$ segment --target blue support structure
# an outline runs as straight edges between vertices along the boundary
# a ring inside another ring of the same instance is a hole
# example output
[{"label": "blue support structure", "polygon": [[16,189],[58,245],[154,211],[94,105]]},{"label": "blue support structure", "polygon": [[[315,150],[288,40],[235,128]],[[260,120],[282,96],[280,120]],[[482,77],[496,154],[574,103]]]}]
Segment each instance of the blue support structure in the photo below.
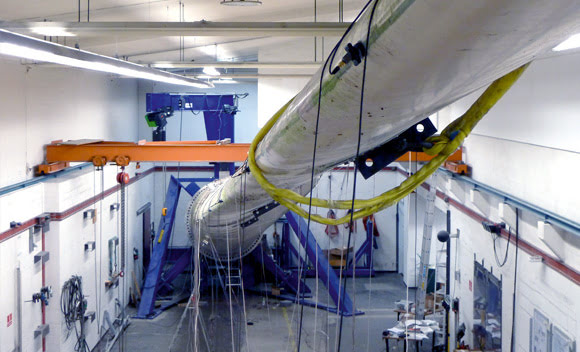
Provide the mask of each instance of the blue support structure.
[{"label": "blue support structure", "polygon": [[[295,271],[286,272],[268,255],[263,250],[263,246],[258,246],[252,253],[252,255],[257,262],[262,264],[266,270],[273,274],[277,279],[279,286],[284,288],[288,292],[295,294],[298,293],[300,279]],[[300,286],[300,292],[309,295],[311,294],[311,289],[305,285]]]},{"label": "blue support structure", "polygon": [[[374,235],[373,233],[374,223],[369,218],[365,224],[366,234],[367,235],[366,239],[356,252],[354,258],[350,258],[346,271],[345,269],[346,275],[353,276],[353,270],[357,277],[358,276],[374,276],[375,272],[373,266],[373,260],[372,256],[373,250],[373,239]],[[353,265],[359,261],[364,258],[363,265]]]},{"label": "blue support structure", "polygon": [[297,235],[301,244],[305,249],[306,255],[309,260],[316,265],[319,277],[322,282],[327,288],[332,299],[337,307],[331,307],[304,299],[300,299],[300,303],[328,310],[346,316],[365,314],[360,311],[356,311],[352,300],[346,291],[341,292],[341,283],[335,272],[331,267],[322,250],[318,245],[314,236],[303,219],[292,212],[287,212],[286,217],[289,224]]},{"label": "blue support structure", "polygon": [[[157,235],[154,242],[153,251],[143,286],[142,291],[141,301],[135,318],[144,319],[150,319],[155,317],[162,311],[177,303],[175,299],[155,310],[155,302],[159,293],[166,292],[170,289],[170,283],[190,265],[192,253],[191,248],[180,251],[178,256],[172,268],[164,274],[164,269],[169,257],[169,245],[171,238],[180,194],[182,187],[188,193],[192,195],[198,191],[199,187],[195,182],[206,182],[213,179],[178,179],[171,176],[166,196],[164,207],[166,210],[165,215],[162,215]],[[186,186],[181,182],[191,182]]]},{"label": "blue support structure", "polygon": [[[355,253],[354,258],[350,255],[349,263],[345,269],[343,269],[342,276],[346,275],[350,277],[354,275],[361,277],[375,276],[372,257],[374,236],[373,231],[373,223],[369,219],[365,225],[367,238]],[[284,270],[298,271],[299,269],[295,263],[295,259],[297,260],[301,257],[290,239],[291,234],[288,230],[288,223],[281,221],[284,225],[281,236],[280,247],[276,254],[277,259]],[[316,276],[316,270],[310,269],[305,271],[306,277],[312,277]],[[353,263],[359,263],[363,259],[363,264],[354,266]],[[340,269],[332,269],[336,273]]]},{"label": "blue support structure", "polygon": [[[207,140],[221,140],[229,138],[231,143],[235,143],[234,117],[237,112],[236,101],[235,95],[214,95],[198,94],[194,95],[188,94],[158,93],[148,93],[146,96],[146,112],[154,112],[167,107],[172,107],[173,111],[187,110],[192,111],[203,111]],[[219,179],[219,171],[229,171],[231,176],[235,171],[235,167],[234,163],[214,163],[214,177]]]}]

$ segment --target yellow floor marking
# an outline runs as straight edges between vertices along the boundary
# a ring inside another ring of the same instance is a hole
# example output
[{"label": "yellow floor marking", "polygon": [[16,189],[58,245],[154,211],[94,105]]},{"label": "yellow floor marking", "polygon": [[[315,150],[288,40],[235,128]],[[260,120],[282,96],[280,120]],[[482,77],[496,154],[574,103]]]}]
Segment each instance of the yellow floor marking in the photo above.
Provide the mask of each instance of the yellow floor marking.
[{"label": "yellow floor marking", "polygon": [[296,345],[294,340],[293,333],[290,320],[289,320],[286,307],[283,307],[282,309],[284,318],[285,318],[287,325],[289,334],[289,338],[292,342],[292,347],[293,351],[297,351]]}]

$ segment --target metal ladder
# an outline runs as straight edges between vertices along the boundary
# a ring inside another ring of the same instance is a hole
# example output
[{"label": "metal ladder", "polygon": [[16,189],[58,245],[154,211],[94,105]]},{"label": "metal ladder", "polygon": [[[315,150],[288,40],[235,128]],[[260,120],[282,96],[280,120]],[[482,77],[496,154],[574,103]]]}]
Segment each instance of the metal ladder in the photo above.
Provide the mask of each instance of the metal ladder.
[{"label": "metal ladder", "polygon": [[236,267],[236,268],[231,267],[230,269],[227,277],[228,279],[226,283],[226,288],[231,287],[241,287],[242,283],[241,271],[240,269]]},{"label": "metal ladder", "polygon": [[430,189],[426,197],[426,209],[424,222],[422,246],[420,265],[420,271],[421,279],[419,287],[419,297],[416,309],[416,319],[424,319],[425,311],[426,288],[428,281],[428,270],[431,247],[432,230],[434,219],[434,215],[436,192],[436,187],[434,182],[430,182]]}]

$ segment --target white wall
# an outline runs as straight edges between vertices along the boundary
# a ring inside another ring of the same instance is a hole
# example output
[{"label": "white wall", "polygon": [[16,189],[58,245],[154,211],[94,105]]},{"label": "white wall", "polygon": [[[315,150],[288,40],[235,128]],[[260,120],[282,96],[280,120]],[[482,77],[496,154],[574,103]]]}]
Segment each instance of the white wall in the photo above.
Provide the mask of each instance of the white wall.
[{"label": "white wall", "polygon": [[[154,176],[150,175],[128,186],[127,191],[127,233],[128,238],[126,275],[121,279],[118,287],[107,290],[103,284],[108,278],[108,240],[116,236],[120,237],[120,211],[110,211],[110,204],[120,202],[120,193],[116,192],[60,221],[51,221],[49,230],[45,234],[45,250],[49,252],[50,257],[45,267],[45,284],[53,287],[54,295],[46,309],[46,322],[51,329],[46,338],[47,351],[72,351],[76,340],[74,333],[66,330],[60,308],[61,286],[73,275],[83,276],[83,292],[87,297],[87,311],[98,312],[95,321],[86,323],[87,341],[92,348],[107,329],[100,329],[105,309],[114,317],[120,312],[115,309],[115,297],[127,305],[130,287],[134,287],[131,274],[133,270],[141,282],[142,254],[142,220],[135,216],[136,210],[151,200]],[[41,304],[29,302],[33,294],[39,291],[42,286],[42,264],[34,262],[34,255],[42,251],[42,236],[40,232],[32,234],[35,247],[29,252],[29,230],[0,243],[1,278],[7,283],[0,292],[0,314],[5,318],[13,313],[13,326],[0,325],[0,351],[12,351],[18,344],[17,327],[22,326],[22,351],[40,351],[42,339],[33,337],[33,332],[42,322]],[[15,213],[27,217],[18,219],[24,221],[44,213],[62,213],[116,185],[117,167],[107,165],[102,172],[90,168],[81,170],[3,195],[0,199],[4,204],[10,203]],[[95,222],[82,216],[86,209],[96,209],[97,215]],[[21,297],[17,296],[16,268],[21,270]],[[84,244],[90,241],[96,241],[96,250],[85,253]],[[132,255],[133,248],[139,248],[140,257],[134,262]],[[18,301],[22,309],[22,321],[17,319]],[[134,178],[135,168],[129,167],[128,173]],[[9,227],[2,225],[0,232],[6,231]]]},{"label": "white wall", "polygon": [[0,74],[3,83],[0,87],[0,100],[2,108],[0,112],[0,177],[0,187],[32,178],[34,174],[34,167],[44,160],[44,146],[54,140],[63,140],[89,138],[124,141],[135,141],[137,137],[137,88],[136,81],[132,79],[118,78],[105,74],[68,68],[40,67],[29,68],[12,59],[0,58]]},{"label": "white wall", "polygon": [[[490,112],[465,141],[464,160],[472,167],[474,179],[580,224],[580,199],[575,187],[580,166],[580,147],[577,136],[577,116],[580,112],[580,89],[578,91],[580,55],[574,54],[535,61],[520,80]],[[535,309],[540,310],[555,325],[577,341],[580,337],[579,306],[580,287],[573,282],[543,263],[530,262],[528,253],[520,250],[519,256],[516,302],[516,351],[529,350],[529,320]],[[458,228],[462,231],[459,241],[453,240],[453,253],[457,247],[457,262],[452,261],[452,270],[460,271],[460,280],[452,284],[452,293],[461,299],[460,322],[465,322],[468,328],[467,341],[472,344],[470,329],[473,325],[473,294],[469,282],[473,280],[474,254],[478,261],[484,260],[486,269],[493,269],[494,276],[502,278],[503,296],[502,305],[503,335],[502,350],[509,350],[511,327],[515,249],[514,244],[509,247],[507,264],[502,269],[496,264],[491,236],[479,223],[451,206],[452,229]],[[452,197],[476,212],[495,221],[501,221],[498,215],[498,204],[504,201],[485,194],[486,203],[481,209],[472,203],[469,194],[472,187],[463,184],[462,188],[453,187],[456,191]],[[556,256],[538,237],[537,221],[542,219],[524,210],[520,219],[520,238],[551,256]],[[558,229],[561,234],[560,240],[564,249],[563,263],[580,272],[580,240],[574,235]],[[470,96],[439,112],[440,127],[462,114],[476,96]],[[505,252],[506,240],[499,240],[497,250],[500,260]],[[451,195],[447,187],[441,189]]]},{"label": "white wall", "polygon": [[[317,39],[316,52],[315,56],[314,38],[301,38],[299,39],[288,39],[282,40],[275,45],[260,48],[258,58],[259,62],[305,62],[320,61],[321,65],[336,42],[339,38],[324,38],[324,51],[321,37]],[[310,79],[310,77],[262,77],[258,79],[258,122],[260,127],[264,125],[277,111],[300,91]],[[277,75],[292,74],[312,75],[316,71],[311,69],[299,70],[269,69],[259,69],[259,74],[273,74]]]},{"label": "white wall", "polygon": [[[60,299],[60,287],[73,275],[83,276],[83,291],[88,297],[88,310],[97,312],[96,320],[87,323],[87,339],[90,346],[94,346],[106,329],[101,329],[105,310],[113,317],[120,312],[115,307],[115,298],[127,305],[129,296],[129,287],[134,292],[132,271],[141,282],[142,254],[142,223],[140,218],[135,216],[137,209],[151,201],[151,190],[153,186],[153,179],[151,175],[127,188],[127,242],[125,274],[117,287],[106,289],[104,283],[108,278],[108,240],[114,237],[121,238],[120,210],[110,210],[111,204],[121,202],[120,192],[116,192],[62,221],[54,223],[47,235],[47,248],[51,253],[52,260],[47,267],[47,282],[55,287],[55,303]],[[77,204],[116,185],[115,177],[118,170],[112,165],[101,171],[89,170],[79,175],[56,179],[45,183],[46,194],[58,194],[59,199],[47,199],[45,211],[62,212],[73,204]],[[55,329],[61,324],[62,314],[58,305],[51,305],[47,311],[47,321],[55,333],[48,336],[47,345],[60,346],[60,350],[72,350],[76,338],[72,337],[66,338],[67,332],[63,325],[60,330]],[[96,221],[83,218],[83,212],[88,209],[96,209],[97,214]],[[90,241],[96,241],[96,250],[85,253],[84,244]],[[138,248],[140,255],[136,262],[132,256],[133,248]],[[135,169],[131,168],[127,171],[133,178]],[[79,192],[79,184],[83,186],[85,192]],[[121,259],[117,261],[120,269]],[[102,175],[104,183],[100,184]]]},{"label": "white wall", "polygon": [[[580,54],[573,54],[535,61],[513,87],[475,128],[472,134],[465,141],[466,162],[474,166],[473,178],[494,187],[561,215],[578,221],[580,198],[571,192],[576,181],[576,176],[580,171],[580,146],[577,134],[577,118],[579,111],[580,91],[578,87],[580,80]],[[472,95],[439,112],[440,126],[444,126],[464,112],[476,97]]]},{"label": "white wall", "polygon": [[[452,239],[451,275],[452,279],[451,292],[452,296],[461,298],[459,321],[465,323],[468,331],[466,341],[473,345],[471,330],[473,326],[473,285],[474,257],[479,263],[483,261],[486,269],[502,280],[502,350],[509,350],[511,331],[512,303],[515,263],[515,245],[510,243],[505,266],[500,267],[495,258],[492,235],[484,230],[480,223],[451,205],[451,225],[454,233],[457,228],[461,231],[459,240]],[[516,351],[527,351],[529,344],[529,319],[533,314],[533,309],[538,309],[553,323],[574,339],[580,338],[580,326],[577,319],[580,309],[577,298],[580,294],[580,287],[573,282],[543,263],[530,261],[530,254],[519,248],[516,305]],[[553,256],[549,249],[538,239],[537,221],[541,219],[533,213],[520,210],[519,229],[519,241],[524,241]],[[460,202],[470,209],[495,222],[503,221],[498,214],[498,205],[504,200],[485,194],[487,202],[483,209],[478,208],[468,197]],[[580,266],[577,259],[580,254],[579,240],[575,239],[566,244],[568,253],[566,263],[579,272]],[[497,240],[497,257],[502,261],[506,252],[507,240]],[[444,192],[452,198],[458,199],[444,188]],[[572,239],[574,235],[568,234],[564,238]],[[512,236],[515,236],[515,228],[511,227]],[[468,192],[470,187],[465,187]]]},{"label": "white wall", "polygon": [[[138,105],[136,80],[116,77],[105,74],[74,69],[36,66],[31,68],[22,65],[16,60],[0,58],[0,75],[3,79],[0,89],[0,98],[3,108],[0,114],[0,188],[34,178],[34,167],[44,161],[44,146],[54,140],[62,140],[88,138],[123,141],[136,141],[138,136]],[[82,275],[89,311],[97,311],[98,320],[87,324],[87,339],[92,348],[104,330],[97,331],[105,309],[115,316],[114,298],[118,297],[126,304],[132,280],[130,273],[134,270],[140,280],[142,252],[138,261],[134,262],[131,255],[133,247],[141,248],[142,228],[141,219],[136,217],[135,210],[153,199],[153,175],[128,186],[128,246],[127,274],[118,287],[105,292],[104,283],[108,276],[107,258],[107,239],[119,234],[119,214],[109,210],[110,203],[119,201],[117,192],[96,203],[98,222],[83,219],[83,209],[61,221],[53,221],[49,230],[45,235],[45,249],[51,253],[45,268],[46,285],[51,285],[55,294],[46,310],[46,320],[51,329],[46,339],[47,351],[73,351],[74,333],[67,340],[59,304],[61,285],[74,274]],[[31,236],[36,248],[29,250],[29,231],[27,230],[0,243],[0,273],[4,283],[0,292],[0,315],[3,322],[0,326],[0,351],[13,351],[18,342],[17,329],[21,327],[23,340],[22,351],[38,351],[42,349],[42,338],[33,338],[33,332],[42,321],[41,304],[26,302],[42,287],[42,266],[32,259],[42,248],[42,240],[39,232]],[[101,182],[101,172],[90,167],[0,196],[0,233],[9,229],[11,221],[23,222],[47,212],[62,212],[115,185],[117,167],[109,166],[104,169],[103,186]],[[85,254],[84,243],[90,240],[96,240],[97,250]],[[17,295],[16,271],[19,267],[22,274],[21,297]],[[17,310],[19,302],[22,308],[22,320],[18,319]],[[5,322],[10,313],[14,322],[9,326]],[[127,169],[132,177],[136,173],[132,165]]]}]

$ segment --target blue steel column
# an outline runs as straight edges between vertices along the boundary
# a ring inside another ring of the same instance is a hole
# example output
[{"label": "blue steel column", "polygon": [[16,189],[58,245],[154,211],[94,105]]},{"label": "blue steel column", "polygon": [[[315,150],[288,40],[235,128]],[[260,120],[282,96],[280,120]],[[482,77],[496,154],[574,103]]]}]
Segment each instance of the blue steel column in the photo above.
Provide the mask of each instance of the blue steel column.
[{"label": "blue steel column", "polygon": [[159,227],[159,231],[155,239],[152,256],[143,287],[141,300],[136,318],[144,319],[153,314],[155,306],[155,301],[161,281],[161,276],[167,256],[167,251],[176,214],[177,206],[181,189],[181,185],[175,177],[171,176],[164,207],[168,210],[166,214],[163,218]]},{"label": "blue steel column", "polygon": [[340,295],[341,289],[340,281],[335,272],[330,267],[329,263],[321,249],[318,245],[313,234],[309,230],[305,221],[300,217],[292,212],[287,212],[286,215],[288,222],[298,237],[302,246],[306,249],[306,256],[317,266],[319,278],[327,288],[331,297],[336,305],[340,314],[349,316],[356,314],[353,303],[349,295],[344,291],[344,295]]}]

